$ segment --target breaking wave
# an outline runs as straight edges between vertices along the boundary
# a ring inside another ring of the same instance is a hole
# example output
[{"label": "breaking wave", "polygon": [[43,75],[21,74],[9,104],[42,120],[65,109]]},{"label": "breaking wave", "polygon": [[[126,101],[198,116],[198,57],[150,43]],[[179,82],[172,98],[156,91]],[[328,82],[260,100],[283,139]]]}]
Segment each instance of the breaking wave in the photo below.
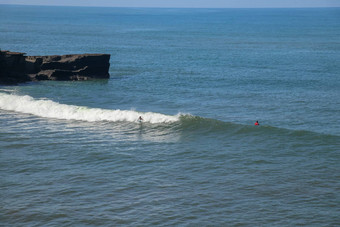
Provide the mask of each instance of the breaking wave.
[{"label": "breaking wave", "polygon": [[35,99],[29,95],[21,96],[12,94],[0,93],[0,109],[35,115],[40,117],[60,119],[71,120],[76,120],[93,122],[98,121],[108,121],[115,122],[120,121],[137,122],[140,115],[142,115],[144,122],[155,123],[169,123],[179,121],[180,117],[180,114],[173,116],[150,112],[141,112],[130,110],[113,110],[97,108],[92,108],[81,106],[61,104],[52,100],[40,99]]},{"label": "breaking wave", "polygon": [[261,127],[255,127],[252,125],[247,125],[221,121],[220,120],[205,118],[188,114],[167,115],[153,112],[140,112],[132,110],[114,110],[63,104],[47,99],[36,99],[27,95],[22,96],[18,95],[0,92],[0,109],[34,115],[39,117],[68,120],[75,120],[91,122],[107,121],[110,122],[138,122],[139,115],[143,117],[143,121],[154,124],[171,123],[176,123],[170,125],[154,126],[158,129],[163,132],[170,129],[174,132],[178,132],[189,137],[200,135],[227,138],[238,136],[250,136],[269,138],[277,136],[286,136],[290,138],[302,139],[309,141],[328,141],[325,143],[334,143],[339,137],[335,135],[322,134],[310,131],[279,128],[267,125],[261,125]]}]

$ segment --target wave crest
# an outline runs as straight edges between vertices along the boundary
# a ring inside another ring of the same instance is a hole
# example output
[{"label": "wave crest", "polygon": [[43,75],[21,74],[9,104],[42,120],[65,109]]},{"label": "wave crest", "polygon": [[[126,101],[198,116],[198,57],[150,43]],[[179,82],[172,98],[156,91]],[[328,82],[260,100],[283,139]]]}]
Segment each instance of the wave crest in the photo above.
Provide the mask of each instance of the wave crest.
[{"label": "wave crest", "polygon": [[22,96],[11,94],[0,93],[0,109],[36,115],[41,117],[50,118],[70,120],[77,120],[93,122],[98,121],[108,121],[115,122],[120,121],[137,122],[139,115],[143,117],[144,122],[155,123],[169,123],[179,121],[180,115],[171,116],[158,113],[148,112],[144,113],[130,110],[113,110],[97,108],[92,108],[81,106],[61,104],[53,101],[52,100],[36,99],[28,95]]}]

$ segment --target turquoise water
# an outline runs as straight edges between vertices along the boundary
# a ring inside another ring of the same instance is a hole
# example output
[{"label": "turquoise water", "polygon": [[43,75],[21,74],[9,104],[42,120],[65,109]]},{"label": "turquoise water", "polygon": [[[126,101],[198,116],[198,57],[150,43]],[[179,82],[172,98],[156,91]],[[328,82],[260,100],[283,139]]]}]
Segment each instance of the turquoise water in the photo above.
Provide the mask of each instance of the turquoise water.
[{"label": "turquoise water", "polygon": [[[74,82],[40,82],[0,87],[0,202],[0,223],[5,226],[150,226],[154,225],[167,226],[340,226],[339,212],[340,168],[340,104],[339,98],[340,76],[340,12],[338,8],[332,9],[146,9],[12,6],[0,5],[0,48],[35,55],[87,53],[111,53],[110,80]],[[136,121],[140,115],[144,118],[143,124]],[[260,123],[259,128],[253,125],[257,119]]]}]

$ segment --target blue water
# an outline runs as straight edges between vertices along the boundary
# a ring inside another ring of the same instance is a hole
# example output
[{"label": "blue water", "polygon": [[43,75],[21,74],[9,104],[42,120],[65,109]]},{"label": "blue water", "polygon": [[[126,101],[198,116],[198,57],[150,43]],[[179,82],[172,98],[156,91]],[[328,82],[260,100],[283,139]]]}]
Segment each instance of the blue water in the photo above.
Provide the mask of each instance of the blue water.
[{"label": "blue water", "polygon": [[[339,226],[340,151],[340,12],[339,8],[311,9],[148,9],[22,6],[0,5],[0,48],[35,55],[90,53],[111,53],[110,79],[78,82],[37,82],[14,86],[0,86],[0,224],[6,226],[179,226]],[[137,120],[140,115],[145,119],[141,124]],[[259,128],[253,125],[257,119],[260,123]]]}]

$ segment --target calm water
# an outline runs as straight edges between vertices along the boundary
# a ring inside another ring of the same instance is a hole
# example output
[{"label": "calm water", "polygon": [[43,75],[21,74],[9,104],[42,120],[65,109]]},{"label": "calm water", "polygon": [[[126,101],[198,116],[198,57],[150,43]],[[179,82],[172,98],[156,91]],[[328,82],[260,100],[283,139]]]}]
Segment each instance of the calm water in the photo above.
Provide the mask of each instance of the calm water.
[{"label": "calm water", "polygon": [[[115,226],[119,225],[140,226],[267,226],[340,226],[340,180],[340,9],[146,9],[10,6],[0,5],[0,48],[35,55],[87,53],[111,53],[110,79],[86,82],[46,82],[30,83],[18,86],[0,86],[0,226]],[[140,114],[144,119],[143,123],[136,122]],[[259,127],[252,126],[257,119],[261,123]]]}]

